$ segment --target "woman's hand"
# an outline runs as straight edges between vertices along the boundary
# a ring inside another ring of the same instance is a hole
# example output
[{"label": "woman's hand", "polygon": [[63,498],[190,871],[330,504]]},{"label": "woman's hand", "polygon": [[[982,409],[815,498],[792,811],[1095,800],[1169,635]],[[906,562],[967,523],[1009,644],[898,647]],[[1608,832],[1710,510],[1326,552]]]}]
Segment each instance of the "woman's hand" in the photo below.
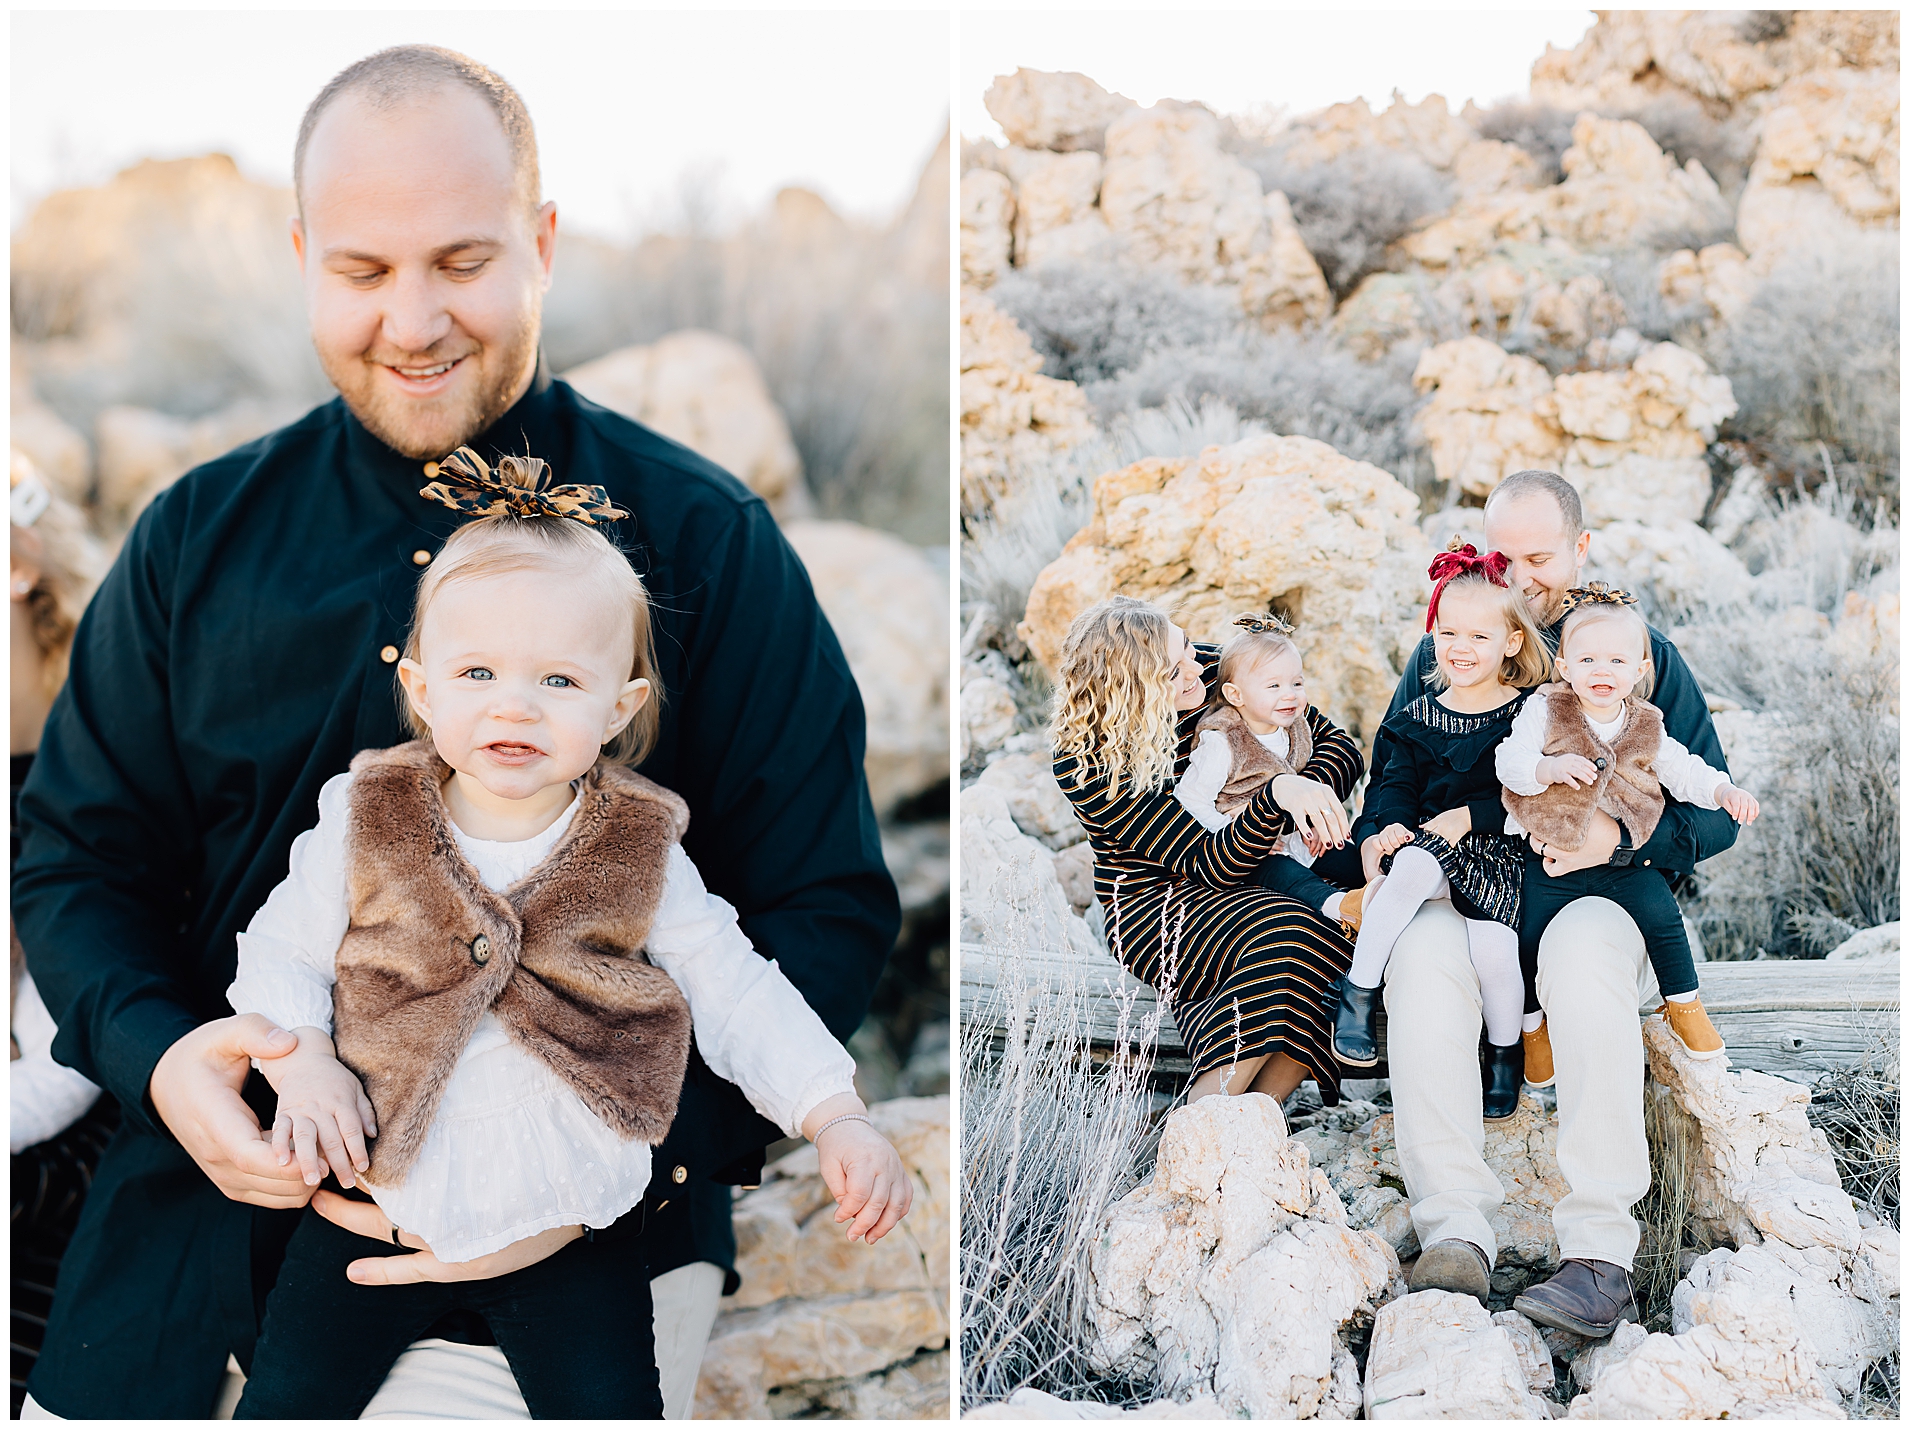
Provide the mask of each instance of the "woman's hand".
[{"label": "woman's hand", "polygon": [[1320,840],[1323,846],[1342,846],[1350,834],[1350,821],[1340,800],[1326,784],[1297,775],[1278,775],[1271,781],[1272,799],[1293,817],[1296,827]]},{"label": "woman's hand", "polygon": [[[351,1262],[345,1271],[350,1281],[365,1285],[397,1285],[424,1282],[453,1282],[491,1279],[540,1262],[583,1235],[583,1227],[575,1225],[550,1229],[509,1245],[497,1252],[465,1262],[447,1263],[440,1261],[420,1236],[398,1230],[398,1244],[417,1249],[414,1255],[367,1258]],[[394,1227],[376,1203],[355,1201],[325,1190],[313,1196],[312,1208],[339,1227],[392,1246]]]},{"label": "woman's hand", "polygon": [[1445,811],[1422,824],[1423,829],[1455,845],[1472,829],[1470,810],[1466,806]]}]

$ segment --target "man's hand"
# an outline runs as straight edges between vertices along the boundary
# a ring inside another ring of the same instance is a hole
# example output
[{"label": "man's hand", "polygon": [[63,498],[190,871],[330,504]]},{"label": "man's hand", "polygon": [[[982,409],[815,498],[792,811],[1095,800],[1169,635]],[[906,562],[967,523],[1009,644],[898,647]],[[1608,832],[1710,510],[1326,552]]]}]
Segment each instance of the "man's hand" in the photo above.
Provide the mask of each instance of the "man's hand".
[{"label": "man's hand", "polygon": [[149,1094],[158,1115],[205,1174],[228,1198],[254,1205],[292,1209],[306,1204],[312,1193],[296,1167],[281,1166],[253,1114],[240,1095],[253,1057],[267,1063],[292,1053],[299,1045],[295,1036],[258,1014],[243,1014],[206,1023],[175,1042],[158,1061],[149,1081]]},{"label": "man's hand", "polygon": [[1574,753],[1541,758],[1535,766],[1534,779],[1545,785],[1565,784],[1573,788],[1590,787],[1596,783],[1599,771],[1592,761]]},{"label": "man's hand", "polygon": [[1293,817],[1296,827],[1319,838],[1324,846],[1342,846],[1350,834],[1350,821],[1340,800],[1325,783],[1296,775],[1277,775],[1271,782],[1274,801]]},{"label": "man's hand", "polygon": [[1594,810],[1585,841],[1577,851],[1559,850],[1546,844],[1535,835],[1527,836],[1534,851],[1543,855],[1545,873],[1552,878],[1587,868],[1608,864],[1612,853],[1618,846],[1620,828],[1616,820],[1602,811]]},{"label": "man's hand", "polygon": [[376,1136],[375,1112],[357,1078],[337,1059],[332,1039],[322,1028],[302,1027],[294,1031],[299,1041],[298,1051],[266,1065],[265,1075],[280,1096],[272,1136],[273,1151],[280,1164],[289,1166],[295,1155],[305,1183],[315,1188],[322,1182],[328,1165],[343,1187],[354,1187],[356,1174],[367,1170],[370,1160],[364,1139]]},{"label": "man's hand", "polygon": [[1715,798],[1720,807],[1730,814],[1741,825],[1748,824],[1758,817],[1760,807],[1756,798],[1746,791],[1727,781],[1719,784],[1715,792]]},{"label": "man's hand", "polygon": [[1472,828],[1470,808],[1461,807],[1446,811],[1426,821],[1422,826],[1426,831],[1436,835],[1450,844],[1456,845]]},{"label": "man's hand", "polygon": [[[400,1230],[397,1235],[401,1245],[417,1249],[414,1255],[372,1257],[350,1262],[345,1272],[352,1282],[367,1285],[397,1285],[424,1282],[453,1282],[492,1279],[540,1262],[583,1235],[583,1227],[576,1225],[547,1230],[514,1243],[497,1252],[465,1262],[449,1263],[440,1261],[420,1236]],[[393,1245],[393,1224],[376,1204],[351,1200],[329,1191],[319,1191],[312,1201],[313,1209],[338,1226],[384,1244]]]}]

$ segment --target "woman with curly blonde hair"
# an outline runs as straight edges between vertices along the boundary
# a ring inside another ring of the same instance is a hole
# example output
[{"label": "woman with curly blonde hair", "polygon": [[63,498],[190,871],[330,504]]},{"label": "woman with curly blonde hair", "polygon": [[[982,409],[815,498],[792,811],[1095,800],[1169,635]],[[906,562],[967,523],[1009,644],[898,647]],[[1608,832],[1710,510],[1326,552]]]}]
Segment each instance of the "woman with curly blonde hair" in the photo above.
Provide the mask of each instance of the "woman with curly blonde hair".
[{"label": "woman with curly blonde hair", "polygon": [[1326,845],[1340,845],[1350,836],[1344,801],[1365,768],[1357,744],[1312,707],[1305,711],[1314,754],[1301,773],[1274,777],[1224,827],[1210,834],[1175,798],[1171,780],[1186,762],[1217,663],[1217,649],[1194,645],[1160,608],[1138,599],[1113,596],[1077,616],[1063,643],[1053,725],[1055,775],[1088,833],[1095,860],[1095,894],[1105,911],[1110,944],[1129,971],[1154,986],[1172,1010],[1194,1066],[1189,1098],[1252,1090],[1283,1098],[1310,1075],[1332,1099],[1339,1079],[1330,1044],[1335,987],[1352,953],[1338,926],[1299,901],[1250,883],[1255,870],[1293,829],[1303,826]]}]

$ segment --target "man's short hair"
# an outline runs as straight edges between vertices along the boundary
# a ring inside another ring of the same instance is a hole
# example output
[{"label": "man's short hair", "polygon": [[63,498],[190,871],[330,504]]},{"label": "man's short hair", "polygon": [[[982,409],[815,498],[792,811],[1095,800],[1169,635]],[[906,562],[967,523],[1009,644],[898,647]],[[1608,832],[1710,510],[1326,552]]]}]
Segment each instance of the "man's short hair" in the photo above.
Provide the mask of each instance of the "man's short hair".
[{"label": "man's short hair", "polygon": [[388,110],[453,85],[460,85],[482,97],[497,116],[509,146],[514,176],[528,208],[534,210],[540,202],[541,183],[534,130],[527,108],[514,88],[491,69],[464,55],[440,46],[406,45],[384,49],[347,67],[329,81],[306,109],[299,128],[294,153],[294,188],[302,213],[303,169],[308,142],[321,116],[334,100],[348,92],[361,96],[376,110]]},{"label": "man's short hair", "polygon": [[1576,487],[1557,473],[1536,469],[1527,469],[1508,475],[1489,494],[1485,505],[1488,509],[1501,500],[1540,493],[1550,498],[1558,509],[1568,538],[1575,543],[1586,528],[1582,500]]}]

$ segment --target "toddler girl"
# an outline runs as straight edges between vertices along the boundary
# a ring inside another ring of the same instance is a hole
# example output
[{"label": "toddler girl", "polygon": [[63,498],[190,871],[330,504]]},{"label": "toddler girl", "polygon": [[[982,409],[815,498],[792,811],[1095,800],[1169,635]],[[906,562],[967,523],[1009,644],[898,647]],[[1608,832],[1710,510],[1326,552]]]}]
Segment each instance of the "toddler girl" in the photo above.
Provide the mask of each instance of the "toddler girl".
[{"label": "toddler girl", "polygon": [[[1539,840],[1537,859],[1550,847],[1573,852],[1584,843],[1594,810],[1602,810],[1626,826],[1635,847],[1648,842],[1663,812],[1666,796],[1707,809],[1723,808],[1742,824],[1756,819],[1759,802],[1665,733],[1661,714],[1649,701],[1652,685],[1649,629],[1630,594],[1596,582],[1567,593],[1555,683],[1541,686],[1529,697],[1496,755],[1497,774],[1505,787],[1506,833]],[[1620,903],[1638,926],[1666,1003],[1659,1010],[1696,1059],[1721,1057],[1725,1046],[1698,1000],[1698,979],[1680,911],[1668,881],[1653,868],[1637,865],[1587,870],[1554,878],[1534,866],[1527,880],[1520,948],[1527,993],[1526,1023],[1538,1025],[1527,1035],[1527,1079],[1540,1087],[1552,1081],[1550,1045],[1536,999],[1537,950],[1552,917],[1570,901],[1593,893]]]},{"label": "toddler girl", "polygon": [[1370,1066],[1378,1060],[1373,1020],[1380,985],[1395,942],[1425,901],[1448,896],[1466,922],[1471,958],[1480,980],[1487,1044],[1484,1116],[1504,1119],[1515,1111],[1521,1080],[1521,986],[1517,933],[1524,862],[1519,842],[1505,835],[1493,751],[1506,736],[1526,688],[1545,678],[1549,658],[1522,596],[1505,583],[1506,557],[1465,546],[1434,558],[1427,628],[1434,633],[1437,689],[1385,719],[1376,738],[1391,742],[1385,777],[1367,796],[1369,810],[1383,826],[1372,842],[1389,877],[1367,903],[1350,970],[1341,982],[1334,1052],[1350,1066]]},{"label": "toddler girl", "polygon": [[[1197,744],[1175,789],[1176,799],[1210,832],[1224,828],[1259,788],[1279,774],[1302,774],[1313,754],[1302,660],[1292,639],[1293,627],[1277,615],[1253,612],[1233,622],[1243,630],[1223,647],[1217,666],[1214,697],[1197,724]],[[1350,939],[1359,926],[1362,891],[1344,891],[1315,874],[1311,867],[1320,852],[1317,836],[1295,829],[1255,872],[1255,883],[1296,898],[1339,922]]]},{"label": "toddler girl", "polygon": [[[240,1417],[355,1418],[408,1344],[449,1311],[476,1312],[488,1322],[534,1417],[660,1417],[647,1268],[641,1236],[592,1237],[639,1203],[650,1177],[650,1150],[673,1120],[692,1033],[708,1065],[788,1133],[812,1136],[851,1238],[882,1236],[909,1208],[908,1177],[852,1092],[853,1062],[775,965],[755,954],[729,905],[709,894],[680,843],[689,815],[681,798],[633,772],[659,728],[648,600],[628,562],[595,527],[622,516],[596,487],[546,488],[542,462],[507,458],[497,473],[462,448],[424,494],[484,516],[453,534],[421,581],[400,675],[414,742],[361,754],[320,792],[318,825],[293,843],[290,872],[243,934],[230,1003],[296,1032],[298,1050],[260,1067],[280,1096],[272,1142],[316,1186],[328,1166],[346,1189],[362,1181],[398,1244],[459,1264],[516,1247],[502,1276],[386,1286],[347,1277],[364,1244],[310,1209],[298,1224],[270,1299]],[[388,1279],[370,1263],[353,1268],[369,1282]]]}]

